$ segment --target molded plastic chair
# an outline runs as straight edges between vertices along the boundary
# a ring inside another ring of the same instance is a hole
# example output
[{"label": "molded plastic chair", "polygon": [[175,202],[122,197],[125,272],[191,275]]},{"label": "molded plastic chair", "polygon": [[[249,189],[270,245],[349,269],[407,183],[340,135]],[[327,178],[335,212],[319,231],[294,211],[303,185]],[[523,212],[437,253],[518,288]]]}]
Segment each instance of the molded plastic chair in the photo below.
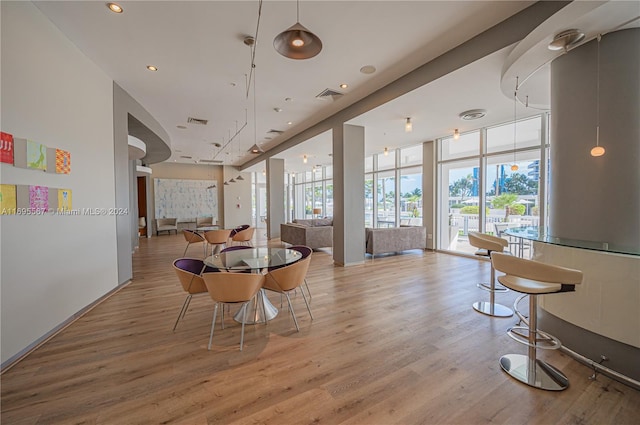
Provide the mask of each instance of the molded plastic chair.
[{"label": "molded plastic chair", "polygon": [[[286,296],[288,303],[297,331],[299,331],[299,327],[291,301],[289,293],[299,287],[304,282],[311,258],[307,257],[284,267],[269,271],[266,275],[263,287],[271,291],[277,292]],[[306,298],[305,292],[301,290],[302,295],[311,318],[313,321],[313,316]]]},{"label": "molded plastic chair", "polygon": [[184,237],[187,242],[187,245],[183,254],[183,258],[185,256],[190,244],[202,242],[204,250],[204,256],[206,256],[206,250],[207,245],[206,245],[204,237],[200,234],[192,230],[183,229],[183,233]]},{"label": "molded plastic chair", "polygon": [[[528,346],[528,355],[514,354],[503,355],[500,359],[500,364],[502,369],[514,378],[528,385],[541,389],[558,391],[566,389],[569,384],[568,378],[559,370],[536,357],[536,348],[557,349],[561,347],[560,341],[553,336],[537,329],[537,296],[543,294],[550,294],[574,291],[576,285],[582,283],[583,275],[581,271],[548,264],[494,252],[491,256],[493,265],[495,269],[506,274],[498,277],[498,281],[506,287],[523,294],[514,303],[515,312],[527,326],[516,326],[508,329],[508,335],[518,342]],[[517,306],[519,302],[529,296],[529,316],[528,320],[518,311]]]},{"label": "molded plastic chair", "polygon": [[[304,258],[310,257],[313,251],[310,247],[303,245],[294,245],[289,247],[289,249],[295,250],[301,253],[302,256],[301,259],[306,259]],[[310,292],[307,280],[305,275],[304,282],[310,300],[312,296]]]},{"label": "molded plastic chair", "polygon": [[230,230],[220,229],[222,230],[212,230],[204,232],[204,237],[208,243],[208,244],[212,245],[211,255],[216,253],[220,250],[221,246],[226,244],[229,238]]},{"label": "molded plastic chair", "polygon": [[243,224],[231,230],[230,237],[230,238],[234,236],[237,233],[250,227],[251,226],[247,224]]},{"label": "molded plastic chair", "polygon": [[[480,313],[496,317],[511,317],[514,311],[503,305],[495,303],[495,292],[506,292],[507,288],[496,288],[495,283],[495,271],[492,264],[491,269],[491,281],[488,285],[484,283],[477,283],[478,288],[485,290],[490,292],[490,302],[478,301],[473,304],[473,308]],[[490,257],[492,252],[503,252],[504,248],[508,247],[508,242],[504,239],[498,237],[477,232],[468,232],[469,244],[480,249],[474,254],[485,257]]]},{"label": "molded plastic chair", "polygon": [[236,232],[232,237],[232,242],[237,242],[241,244],[247,244],[249,247],[251,244],[251,240],[253,236],[255,231],[255,227],[250,227],[243,230]]},{"label": "molded plastic chair", "polygon": [[173,328],[174,332],[180,319],[185,315],[193,295],[202,294],[208,292],[200,274],[204,271],[207,272],[216,272],[219,270],[204,265],[203,261],[199,259],[189,258],[178,258],[173,263],[173,267],[182,285],[183,289],[187,294],[187,296]]},{"label": "molded plastic chair", "polygon": [[204,283],[212,299],[215,303],[214,311],[212,321],[208,350],[212,349],[211,348],[215,325],[216,318],[219,304],[229,304],[242,303],[242,307],[244,312],[242,323],[242,327],[240,345],[240,352],[243,348],[245,323],[246,321],[247,305],[256,295],[262,286],[265,279],[264,275],[260,274],[228,273],[220,272],[222,273],[207,273],[203,274]]}]

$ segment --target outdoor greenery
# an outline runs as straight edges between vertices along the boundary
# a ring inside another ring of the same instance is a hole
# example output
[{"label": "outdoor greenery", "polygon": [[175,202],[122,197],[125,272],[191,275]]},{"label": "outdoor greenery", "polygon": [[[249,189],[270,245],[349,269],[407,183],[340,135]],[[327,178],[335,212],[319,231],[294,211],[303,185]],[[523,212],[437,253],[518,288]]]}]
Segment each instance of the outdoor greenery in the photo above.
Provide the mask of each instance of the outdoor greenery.
[{"label": "outdoor greenery", "polygon": [[449,192],[450,196],[456,197],[460,197],[462,201],[467,197],[471,196],[473,187],[473,183],[474,179],[472,175],[468,174],[465,178],[462,178],[453,182],[449,187]]}]

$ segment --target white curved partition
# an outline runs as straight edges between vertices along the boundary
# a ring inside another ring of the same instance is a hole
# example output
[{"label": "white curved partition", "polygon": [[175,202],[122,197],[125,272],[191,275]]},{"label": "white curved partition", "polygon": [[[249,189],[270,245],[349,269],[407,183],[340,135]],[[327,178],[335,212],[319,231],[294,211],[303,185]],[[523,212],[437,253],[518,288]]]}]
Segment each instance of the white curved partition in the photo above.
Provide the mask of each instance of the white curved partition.
[{"label": "white curved partition", "polygon": [[128,144],[129,160],[135,160],[143,158],[146,154],[147,149],[146,145],[143,141],[138,138],[134,136],[128,135]]},{"label": "white curved partition", "polygon": [[138,177],[141,177],[148,176],[152,175],[152,169],[148,167],[140,165],[137,165],[136,168],[136,173]]}]

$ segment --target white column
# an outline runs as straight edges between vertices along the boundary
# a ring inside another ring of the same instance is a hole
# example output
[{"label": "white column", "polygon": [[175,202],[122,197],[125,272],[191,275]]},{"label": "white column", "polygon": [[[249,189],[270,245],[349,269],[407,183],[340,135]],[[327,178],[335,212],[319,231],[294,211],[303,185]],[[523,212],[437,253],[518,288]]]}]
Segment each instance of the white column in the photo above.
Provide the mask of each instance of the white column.
[{"label": "white column", "polygon": [[267,237],[270,239],[280,237],[280,224],[285,222],[284,199],[284,159],[269,158],[266,163],[267,199]]},{"label": "white column", "polygon": [[334,262],[338,265],[345,266],[363,263],[365,254],[364,207],[364,127],[351,125],[344,125],[333,128],[334,213],[333,222],[333,252]]}]

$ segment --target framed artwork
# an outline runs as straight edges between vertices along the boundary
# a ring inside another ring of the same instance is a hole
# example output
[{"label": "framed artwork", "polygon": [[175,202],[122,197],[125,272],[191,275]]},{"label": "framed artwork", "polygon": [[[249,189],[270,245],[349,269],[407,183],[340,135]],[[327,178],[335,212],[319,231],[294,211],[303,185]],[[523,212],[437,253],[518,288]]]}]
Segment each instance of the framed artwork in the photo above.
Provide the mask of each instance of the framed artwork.
[{"label": "framed artwork", "polygon": [[14,144],[13,135],[8,133],[0,132],[0,162],[14,165]]},{"label": "framed artwork", "polygon": [[56,149],[55,154],[56,162],[55,160],[56,168],[56,173],[61,174],[70,174],[71,168],[71,156],[70,152],[60,149]]},{"label": "framed artwork", "polygon": [[58,203],[57,210],[61,212],[70,211],[72,208],[72,191],[69,189],[58,189]]},{"label": "framed artwork", "polygon": [[29,186],[29,208],[34,211],[38,211],[45,212],[49,210],[49,191],[48,187],[42,186]]},{"label": "framed artwork", "polygon": [[0,215],[15,214],[17,205],[16,202],[16,185],[0,184]]},{"label": "framed artwork", "polygon": [[32,169],[36,169],[46,171],[47,167],[47,163],[46,146],[42,144],[29,140],[27,140],[27,145],[26,149],[27,157],[27,167]]}]

